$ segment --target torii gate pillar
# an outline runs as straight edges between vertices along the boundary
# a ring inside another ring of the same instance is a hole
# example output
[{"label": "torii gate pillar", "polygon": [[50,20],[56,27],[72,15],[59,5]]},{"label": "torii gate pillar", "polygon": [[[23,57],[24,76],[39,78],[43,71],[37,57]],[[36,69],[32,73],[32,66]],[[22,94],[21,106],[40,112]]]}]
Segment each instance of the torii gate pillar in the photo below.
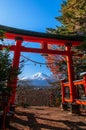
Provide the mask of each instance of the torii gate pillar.
[{"label": "torii gate pillar", "polygon": [[[72,58],[71,49],[71,43],[66,43],[65,48],[65,49],[68,53],[67,57],[66,55],[67,65],[68,79],[69,84],[70,96],[70,103],[73,103],[75,98],[75,94],[73,82],[74,78],[74,71]],[[65,88],[63,86],[62,84],[62,86],[62,106],[63,110],[67,110],[67,103],[65,101]],[[64,80],[62,80],[62,83],[63,85],[64,81]]]},{"label": "torii gate pillar", "polygon": [[73,83],[74,79],[74,69],[73,65],[72,54],[70,53],[71,49],[71,45],[73,45],[71,43],[67,43],[66,45],[66,49],[65,47],[66,51],[68,51],[69,52],[67,56],[66,55],[67,60],[67,64],[68,76],[69,85],[70,93],[70,102],[71,104],[70,109],[71,113],[81,114],[80,113],[80,105],[74,103],[76,98],[76,94],[77,96],[76,92],[76,88]]},{"label": "torii gate pillar", "polygon": [[68,74],[68,78],[70,89],[69,87],[70,91],[70,102],[73,103],[75,99],[76,92],[75,88],[73,84],[74,76],[74,70],[72,57],[71,52],[70,54],[71,48],[71,43],[67,43],[66,45],[66,49],[65,47],[66,51],[68,51],[69,53],[67,57],[66,55],[67,63]]},{"label": "torii gate pillar", "polygon": [[[15,38],[16,42],[15,45],[16,43],[15,47],[14,56],[13,60],[12,67],[18,69],[19,68],[20,56],[21,50],[21,46],[23,39],[21,37],[17,37]],[[17,83],[17,77],[16,75],[12,85],[13,87],[13,94],[11,100],[11,104],[14,104],[15,100],[16,89]]]}]

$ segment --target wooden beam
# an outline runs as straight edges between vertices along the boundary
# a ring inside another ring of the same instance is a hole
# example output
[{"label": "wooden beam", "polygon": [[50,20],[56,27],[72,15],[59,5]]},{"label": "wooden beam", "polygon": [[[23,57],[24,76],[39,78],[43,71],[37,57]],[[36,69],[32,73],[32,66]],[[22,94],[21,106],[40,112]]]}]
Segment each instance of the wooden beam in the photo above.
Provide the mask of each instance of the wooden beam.
[{"label": "wooden beam", "polygon": [[62,46],[66,44],[67,43],[72,43],[73,46],[79,46],[85,38],[84,36],[77,36],[79,35],[71,36],[59,35],[47,33],[37,32],[27,30],[15,28],[7,26],[1,25],[0,26],[0,30],[3,30],[5,33],[6,38],[9,39],[15,39],[15,37],[22,37],[24,41],[37,42],[41,42],[39,43],[46,42],[51,44],[55,44],[62,45]]},{"label": "wooden beam", "polygon": [[75,104],[86,105],[86,101],[82,100],[76,100],[75,102],[77,103]]},{"label": "wooden beam", "polygon": [[[43,48],[45,49],[32,48],[28,48],[23,46],[21,46],[21,52],[29,52],[38,53],[42,53],[53,54],[64,55],[64,56],[68,55],[68,52],[66,51],[52,50],[45,48],[47,49]],[[10,51],[15,51],[15,45],[10,46],[4,45],[2,46],[0,46],[0,50],[4,49],[5,48],[9,48]],[[70,53],[72,53],[71,51]]]}]

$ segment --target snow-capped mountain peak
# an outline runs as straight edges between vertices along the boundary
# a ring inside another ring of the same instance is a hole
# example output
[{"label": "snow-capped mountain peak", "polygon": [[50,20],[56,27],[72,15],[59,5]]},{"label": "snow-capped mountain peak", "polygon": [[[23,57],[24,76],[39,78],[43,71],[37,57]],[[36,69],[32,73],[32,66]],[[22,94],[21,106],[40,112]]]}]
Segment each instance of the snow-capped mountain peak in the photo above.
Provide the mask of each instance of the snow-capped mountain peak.
[{"label": "snow-capped mountain peak", "polygon": [[21,86],[33,86],[35,88],[43,88],[50,87],[51,86],[50,82],[54,82],[56,80],[51,76],[49,76],[41,72],[39,72],[35,74],[31,77],[33,78],[23,78],[23,79],[18,81],[18,85]]},{"label": "snow-capped mountain peak", "polygon": [[39,72],[35,74],[32,76],[32,79],[45,80],[49,78],[49,77],[41,72]]}]

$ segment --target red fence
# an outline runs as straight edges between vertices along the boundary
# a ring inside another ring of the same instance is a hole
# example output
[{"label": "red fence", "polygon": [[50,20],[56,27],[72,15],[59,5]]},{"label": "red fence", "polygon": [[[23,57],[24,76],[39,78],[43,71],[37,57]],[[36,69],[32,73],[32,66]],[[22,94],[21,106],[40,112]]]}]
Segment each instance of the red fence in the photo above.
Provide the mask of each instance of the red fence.
[{"label": "red fence", "polygon": [[[65,82],[63,79],[61,84],[62,88],[62,103],[63,103],[67,102],[72,103],[71,99],[70,98],[71,94],[69,91],[69,97],[66,97],[66,92],[65,94],[66,89],[70,91],[70,87],[69,82]],[[77,87],[77,85],[83,85],[84,87],[84,92],[85,98],[86,96],[86,73],[84,76],[83,74],[83,79],[79,80],[73,81],[73,87]],[[85,99],[79,99],[77,95],[77,91],[76,90],[76,95],[75,102],[76,104],[85,105],[86,105],[86,98]]]}]

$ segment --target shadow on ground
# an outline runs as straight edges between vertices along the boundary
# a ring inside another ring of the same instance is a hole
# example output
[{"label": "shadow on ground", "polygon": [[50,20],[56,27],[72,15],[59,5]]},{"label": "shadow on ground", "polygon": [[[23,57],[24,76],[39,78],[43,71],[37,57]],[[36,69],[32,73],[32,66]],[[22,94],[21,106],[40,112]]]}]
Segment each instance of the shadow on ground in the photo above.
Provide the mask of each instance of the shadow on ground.
[{"label": "shadow on ground", "polygon": [[[19,113],[17,110],[16,115],[14,119],[13,118],[8,129],[9,130],[42,130],[40,129],[47,130],[86,130],[86,123],[85,123],[82,121],[72,121],[67,119],[63,120],[62,118],[62,120],[56,119],[51,119],[51,118],[47,116],[45,119],[45,117],[41,117],[38,115],[32,112],[24,112],[20,111],[22,112],[19,111]],[[27,120],[22,119],[25,117]],[[59,123],[63,124],[63,126],[58,124],[61,124]],[[42,110],[41,108],[37,110]],[[83,127],[85,128],[80,128]],[[63,127],[64,126],[66,127]]]}]

